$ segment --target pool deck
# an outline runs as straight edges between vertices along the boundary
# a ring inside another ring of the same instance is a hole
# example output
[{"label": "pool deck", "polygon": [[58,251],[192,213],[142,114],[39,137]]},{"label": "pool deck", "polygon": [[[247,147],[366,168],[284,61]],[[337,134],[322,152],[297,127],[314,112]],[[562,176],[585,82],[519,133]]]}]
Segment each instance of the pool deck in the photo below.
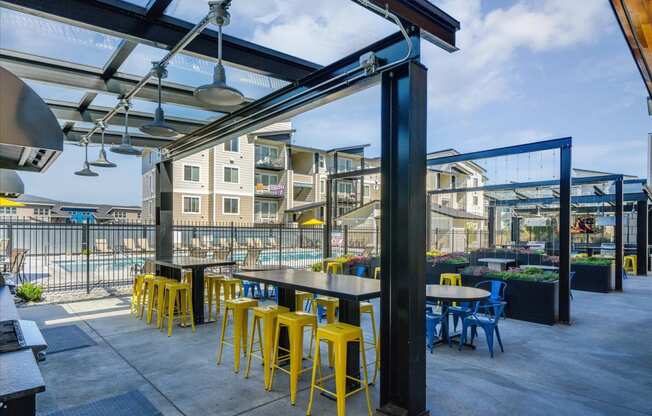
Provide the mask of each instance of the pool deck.
[{"label": "pool deck", "polygon": [[[477,343],[479,349],[458,351],[444,346],[436,348],[434,354],[427,353],[427,397],[432,415],[652,415],[652,301],[652,278],[637,277],[624,281],[625,292],[605,294],[574,291],[573,309],[574,325],[545,326],[507,319],[500,322],[506,353],[497,350],[495,359],[490,359],[483,336]],[[47,388],[36,400],[39,414],[70,407],[133,390],[139,390],[165,415],[304,415],[307,406],[308,376],[302,378],[296,407],[290,406],[287,375],[279,374],[270,393],[262,388],[262,370],[260,364],[253,365],[250,379],[232,372],[232,349],[226,346],[222,366],[215,365],[218,323],[203,325],[194,334],[188,329],[176,327],[171,338],[137,319],[129,319],[129,298],[111,297],[104,299],[63,304],[24,307],[19,310],[22,318],[36,320],[41,327],[76,323],[99,344],[94,346],[50,355],[41,365]],[[318,395],[313,415],[335,415],[335,403]],[[348,400],[347,415],[366,415],[363,396],[357,395]],[[373,404],[378,405],[378,386],[371,388]],[[362,318],[366,333],[370,334],[368,318]],[[369,362],[373,362],[374,354],[368,351]]]}]

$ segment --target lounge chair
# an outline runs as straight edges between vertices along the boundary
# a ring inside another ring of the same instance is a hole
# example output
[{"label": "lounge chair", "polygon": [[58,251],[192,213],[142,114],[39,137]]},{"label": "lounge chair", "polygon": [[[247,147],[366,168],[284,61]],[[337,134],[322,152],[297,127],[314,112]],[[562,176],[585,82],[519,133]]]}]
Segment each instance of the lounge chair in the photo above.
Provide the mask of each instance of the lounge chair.
[{"label": "lounge chair", "polygon": [[140,238],[136,241],[138,241],[138,245],[141,251],[148,252],[153,252],[154,250],[150,247],[149,242],[150,241],[146,238]]},{"label": "lounge chair", "polygon": [[366,246],[362,254],[360,255],[363,257],[368,257],[372,255],[374,248],[373,246]]},{"label": "lounge chair", "polygon": [[10,269],[10,273],[14,274],[19,282],[24,282],[24,265],[26,253],[30,250],[26,249],[16,249],[11,251]]},{"label": "lounge chair", "polygon": [[123,243],[124,249],[125,252],[129,252],[131,253],[140,251],[136,246],[135,242],[133,238],[125,238],[127,239],[123,239]]},{"label": "lounge chair", "polygon": [[252,249],[248,249],[244,260],[241,264],[240,266],[243,267],[255,267],[259,264],[260,260],[261,250],[257,248],[250,248]]},{"label": "lounge chair", "polygon": [[231,250],[227,247],[225,248],[218,248],[213,250],[213,259],[217,261],[228,261],[229,258],[231,254]]},{"label": "lounge chair", "polygon": [[267,239],[268,243],[268,248],[274,249],[279,247],[279,245],[275,237],[270,237]]},{"label": "lounge chair", "polygon": [[266,248],[265,245],[260,238],[256,238],[252,241],[254,241],[254,244],[255,248],[259,248],[261,249]]},{"label": "lounge chair", "polygon": [[95,242],[94,251],[101,254],[114,254],[113,250],[110,249],[106,240],[107,239],[95,239]]},{"label": "lounge chair", "polygon": [[245,241],[245,248],[252,249],[258,248],[254,239],[252,238],[246,238]]}]

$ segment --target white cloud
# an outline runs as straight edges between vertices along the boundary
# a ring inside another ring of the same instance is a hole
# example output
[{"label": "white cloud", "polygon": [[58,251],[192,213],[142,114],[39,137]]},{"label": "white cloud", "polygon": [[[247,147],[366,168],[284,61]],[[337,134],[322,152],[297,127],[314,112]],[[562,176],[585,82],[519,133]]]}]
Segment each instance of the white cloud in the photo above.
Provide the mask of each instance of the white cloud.
[{"label": "white cloud", "polygon": [[432,47],[427,48],[424,54],[424,61],[429,70],[429,104],[431,109],[449,108],[455,110],[470,111],[500,100],[508,99],[513,93],[510,81],[518,77],[518,70],[513,63],[515,55],[520,52],[543,52],[566,47],[574,47],[593,41],[613,19],[607,3],[601,0],[570,1],[564,0],[526,1],[519,2],[507,8],[499,8],[486,13],[482,9],[480,0],[441,0],[437,5],[461,21],[462,27],[458,35],[458,45],[461,51],[448,55]]}]

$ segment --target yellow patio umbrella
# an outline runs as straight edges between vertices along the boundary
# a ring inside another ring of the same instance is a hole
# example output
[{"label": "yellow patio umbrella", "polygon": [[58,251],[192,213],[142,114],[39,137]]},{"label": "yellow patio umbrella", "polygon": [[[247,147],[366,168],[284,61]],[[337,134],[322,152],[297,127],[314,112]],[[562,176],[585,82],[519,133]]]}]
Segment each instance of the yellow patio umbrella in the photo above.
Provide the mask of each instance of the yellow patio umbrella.
[{"label": "yellow patio umbrella", "polygon": [[26,204],[20,202],[9,199],[8,198],[0,197],[0,207],[24,207],[25,205]]},{"label": "yellow patio umbrella", "polygon": [[302,223],[301,225],[304,226],[308,226],[323,225],[324,223],[324,222],[318,219],[313,218]]}]

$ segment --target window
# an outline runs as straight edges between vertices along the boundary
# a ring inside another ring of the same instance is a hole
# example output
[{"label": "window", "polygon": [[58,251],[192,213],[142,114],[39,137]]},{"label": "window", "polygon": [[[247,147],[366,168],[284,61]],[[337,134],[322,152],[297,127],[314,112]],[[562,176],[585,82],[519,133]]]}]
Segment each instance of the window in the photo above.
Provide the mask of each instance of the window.
[{"label": "window", "polygon": [[322,205],[319,210],[320,218],[325,218],[325,209]]},{"label": "window", "polygon": [[452,176],[451,179],[451,189],[456,189],[456,176]]},{"label": "window", "polygon": [[364,195],[368,197],[370,194],[370,186],[368,185],[364,185]]},{"label": "window", "polygon": [[34,215],[37,216],[49,216],[50,214],[50,209],[48,208],[35,208],[34,211]]},{"label": "window", "polygon": [[474,206],[478,206],[478,196],[473,196],[473,204]]},{"label": "window", "polygon": [[235,152],[239,152],[239,138],[235,138],[225,142],[224,147],[225,147],[225,151]]},{"label": "window", "polygon": [[320,169],[325,169],[326,167],[325,163],[325,159],[323,155],[320,155],[319,158],[319,165]]},{"label": "window", "polygon": [[338,158],[337,169],[338,167],[338,172],[345,172],[352,171],[353,169],[353,161],[349,159],[346,159]]},{"label": "window", "polygon": [[224,182],[227,183],[238,183],[239,181],[239,168],[226,166],[224,168]]},{"label": "window", "polygon": [[276,221],[277,217],[278,205],[278,201],[256,201],[255,206],[255,220],[269,222]]},{"label": "window", "polygon": [[474,187],[478,187],[479,186],[479,182],[478,178],[474,178],[473,181],[473,185]]},{"label": "window", "polygon": [[189,213],[198,214],[200,211],[200,198],[198,197],[183,197],[183,212],[185,213]]},{"label": "window", "polygon": [[260,173],[256,173],[255,176],[255,181],[256,185],[261,184],[265,186],[273,185],[277,185],[278,183],[278,176],[273,174]]},{"label": "window", "polygon": [[345,182],[338,182],[338,191],[339,193],[352,194],[353,192],[353,186],[352,182],[347,181]]},{"label": "window", "polygon": [[118,218],[122,219],[126,218],[126,212],[124,211],[114,211],[114,218]]},{"label": "window", "polygon": [[279,149],[275,147],[263,145],[256,145],[255,150],[255,158],[257,162],[266,161],[273,161],[278,159],[279,155]]},{"label": "window", "polygon": [[234,198],[224,197],[223,200],[223,213],[226,214],[239,214],[239,200],[238,198]]},{"label": "window", "polygon": [[186,181],[195,182],[199,182],[199,167],[196,166],[184,165],[184,180]]},{"label": "window", "polygon": [[16,207],[0,207],[0,214],[11,215],[16,215],[17,212]]},{"label": "window", "polygon": [[323,195],[326,191],[326,185],[325,180],[320,180],[320,191]]}]

